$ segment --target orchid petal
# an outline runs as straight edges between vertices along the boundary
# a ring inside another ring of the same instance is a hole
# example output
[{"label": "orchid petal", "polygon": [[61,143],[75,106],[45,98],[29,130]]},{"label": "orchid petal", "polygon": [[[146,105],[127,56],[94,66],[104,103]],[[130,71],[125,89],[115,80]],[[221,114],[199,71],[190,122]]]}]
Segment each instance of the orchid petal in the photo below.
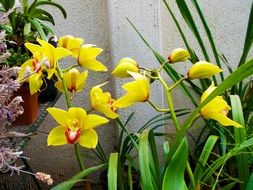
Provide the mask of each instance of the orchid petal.
[{"label": "orchid petal", "polygon": [[81,135],[78,139],[79,140],[77,140],[80,145],[86,148],[95,148],[98,142],[98,137],[96,131],[92,129],[87,129],[83,131]]},{"label": "orchid petal", "polygon": [[68,118],[69,118],[68,113],[67,111],[60,109],[52,107],[51,108],[47,108],[47,110],[50,114],[56,121],[56,122],[62,126],[66,126]]},{"label": "orchid petal", "polygon": [[94,128],[98,126],[106,123],[110,121],[109,120],[105,118],[98,115],[92,114],[88,114],[90,115],[87,115],[84,121],[83,126],[84,124],[84,129],[89,129]]},{"label": "orchid petal", "polygon": [[52,145],[53,146],[57,146],[64,145],[68,143],[65,135],[65,130],[66,130],[65,128],[61,126],[56,126],[58,127],[53,128],[50,132],[48,136],[47,141],[48,146]]}]

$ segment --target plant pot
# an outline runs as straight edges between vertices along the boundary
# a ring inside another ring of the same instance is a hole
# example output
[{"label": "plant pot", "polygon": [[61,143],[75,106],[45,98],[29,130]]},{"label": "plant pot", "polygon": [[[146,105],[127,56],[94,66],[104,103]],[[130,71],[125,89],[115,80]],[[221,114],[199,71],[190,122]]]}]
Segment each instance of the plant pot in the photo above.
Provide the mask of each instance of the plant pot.
[{"label": "plant pot", "polygon": [[30,92],[28,84],[23,84],[17,92],[15,92],[13,96],[21,96],[23,100],[23,101],[21,104],[24,110],[24,112],[21,116],[20,114],[13,123],[14,126],[21,125],[30,125],[34,123],[38,116],[38,93],[31,95]]},{"label": "plant pot", "polygon": [[54,85],[56,80],[58,79],[56,78],[58,77],[54,76],[50,80],[46,78],[41,88],[41,92],[39,94],[38,99],[40,103],[44,103],[54,101],[57,96],[58,90]]}]

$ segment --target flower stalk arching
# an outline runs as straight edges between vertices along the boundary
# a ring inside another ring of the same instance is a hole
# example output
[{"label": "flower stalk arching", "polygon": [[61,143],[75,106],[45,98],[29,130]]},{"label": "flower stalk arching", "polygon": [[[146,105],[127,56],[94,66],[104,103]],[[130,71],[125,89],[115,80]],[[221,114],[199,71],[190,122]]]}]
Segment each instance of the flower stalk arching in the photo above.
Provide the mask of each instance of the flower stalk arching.
[{"label": "flower stalk arching", "polygon": [[156,111],[161,112],[170,112],[170,109],[158,108],[152,101],[148,99],[147,101]]},{"label": "flower stalk arching", "polygon": [[171,91],[175,88],[183,81],[189,78],[187,77],[189,76],[185,76],[181,78],[170,87],[169,86],[169,91]]},{"label": "flower stalk arching", "polygon": [[73,68],[75,68],[79,66],[80,65],[77,64],[73,65],[61,71],[64,73],[72,69]]},{"label": "flower stalk arching", "polygon": [[[64,89],[64,93],[67,106],[69,108],[71,107],[70,98],[69,96],[67,87],[65,82],[63,78],[63,72],[57,63],[57,68],[56,66],[57,72],[59,77],[62,82],[63,87]],[[82,161],[80,152],[80,148],[78,144],[79,143],[75,143],[74,145],[75,149],[75,153],[76,157],[77,160],[81,171],[85,170],[84,165]]]},{"label": "flower stalk arching", "polygon": [[157,73],[158,75],[158,80],[160,81],[164,88],[167,96],[168,107],[169,107],[172,119],[176,129],[178,132],[180,129],[180,125],[177,117],[175,113],[174,106],[172,98],[171,90],[170,89],[166,83],[161,76],[159,72]]}]

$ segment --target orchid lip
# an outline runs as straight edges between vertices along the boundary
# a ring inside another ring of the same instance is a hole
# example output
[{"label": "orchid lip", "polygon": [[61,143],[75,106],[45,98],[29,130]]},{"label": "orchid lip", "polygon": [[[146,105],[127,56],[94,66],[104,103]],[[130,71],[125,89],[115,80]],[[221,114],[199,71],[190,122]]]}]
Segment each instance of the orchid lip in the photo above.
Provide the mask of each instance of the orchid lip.
[{"label": "orchid lip", "polygon": [[72,144],[76,143],[77,140],[81,134],[80,129],[81,128],[77,129],[79,130],[73,131],[69,128],[67,128],[66,132],[65,130],[65,135],[67,139],[68,143]]}]

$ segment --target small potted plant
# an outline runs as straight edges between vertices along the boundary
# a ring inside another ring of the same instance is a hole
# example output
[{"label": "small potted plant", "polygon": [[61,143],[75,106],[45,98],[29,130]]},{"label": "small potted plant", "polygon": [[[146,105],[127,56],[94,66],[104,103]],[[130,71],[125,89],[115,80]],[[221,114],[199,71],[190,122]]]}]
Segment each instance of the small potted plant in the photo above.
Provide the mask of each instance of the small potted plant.
[{"label": "small potted plant", "polygon": [[[59,9],[62,13],[65,19],[66,17],[66,12],[62,6],[52,1],[48,0],[35,0],[31,1],[23,0],[21,2],[17,0],[1,0],[1,10],[6,16],[3,21],[0,25],[0,30],[5,31],[6,35],[6,43],[8,51],[11,55],[0,65],[8,65],[9,67],[20,66],[32,57],[28,50],[25,48],[24,43],[29,42],[36,42],[36,38],[40,38],[46,40],[47,36],[54,33],[47,23],[55,24],[53,17],[50,13],[42,8],[42,6],[50,6]],[[21,116],[29,119],[25,122],[23,118],[19,117],[14,124],[21,125],[21,124],[28,125],[33,123],[37,117],[38,113],[38,93],[32,93],[31,88],[29,91],[29,87],[27,81],[21,81],[24,83],[17,94],[22,96],[24,100],[23,106],[26,112]],[[45,84],[43,88],[44,89],[49,85]],[[45,95],[42,96],[44,101]],[[52,93],[48,96],[52,97]],[[56,95],[56,94],[53,90],[53,94]],[[28,112],[29,109],[32,112]]]}]

